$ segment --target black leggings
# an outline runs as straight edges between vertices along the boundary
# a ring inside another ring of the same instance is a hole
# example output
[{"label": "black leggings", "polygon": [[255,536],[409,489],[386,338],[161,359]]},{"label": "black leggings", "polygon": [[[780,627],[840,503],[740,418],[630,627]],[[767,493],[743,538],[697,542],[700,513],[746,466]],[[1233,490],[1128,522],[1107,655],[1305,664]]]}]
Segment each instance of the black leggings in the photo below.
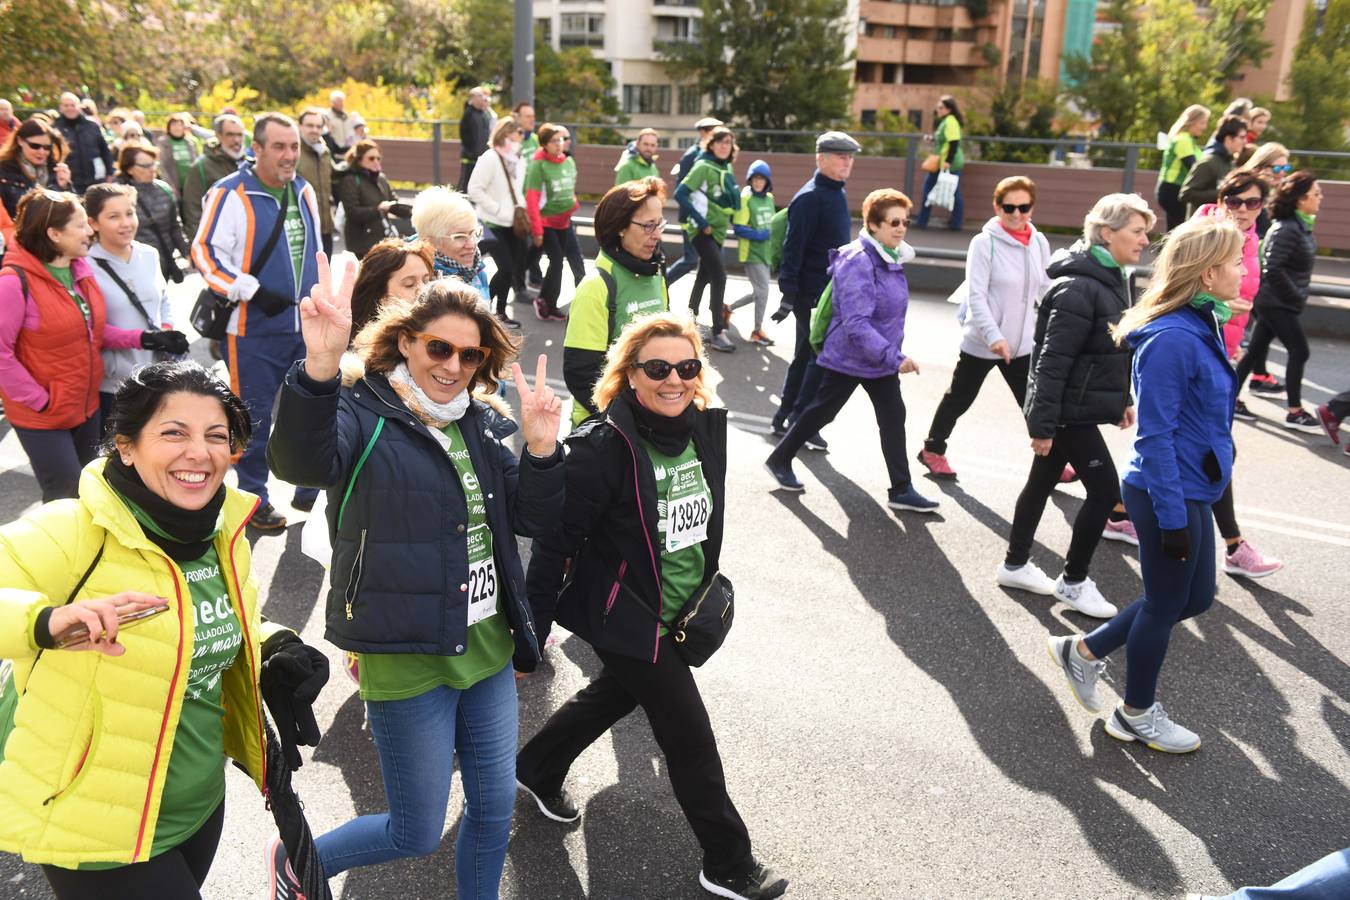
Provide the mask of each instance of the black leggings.
[{"label": "black leggings", "polygon": [[201,827],[184,842],[143,862],[105,870],[77,870],[48,865],[41,867],[57,900],[104,900],[111,897],[120,900],[193,900],[200,897],[200,889],[205,881],[216,853],[223,826],[224,806],[223,801]]},{"label": "black leggings", "polygon": [[1236,471],[1236,444],[1233,455],[1234,462],[1229,480],[1222,495],[1212,506],[1212,513],[1221,535],[1227,544],[1240,538],[1241,531],[1236,519],[1232,486]]},{"label": "black leggings", "polygon": [[705,285],[710,286],[712,323],[713,335],[721,333],[724,328],[723,306],[727,272],[723,258],[721,245],[710,235],[701,232],[692,239],[692,245],[699,255],[700,263],[690,302],[690,309],[696,318],[700,308]]},{"label": "black leggings", "polygon": [[1301,324],[1300,313],[1280,308],[1263,308],[1255,313],[1257,318],[1247,352],[1237,366],[1238,388],[1240,392],[1257,363],[1264,363],[1271,341],[1277,338],[1287,350],[1286,389],[1289,409],[1301,408],[1301,390],[1304,367],[1310,355],[1310,349]]},{"label": "black leggings", "polygon": [[1065,464],[1072,464],[1084,486],[1087,496],[1074,521],[1070,546],[1066,558],[1064,574],[1069,581],[1081,581],[1087,577],[1089,565],[1110,513],[1120,500],[1119,479],[1108,449],[1098,427],[1094,425],[1071,425],[1058,428],[1048,455],[1034,457],[1027,483],[1017,499],[1005,563],[1010,567],[1020,567],[1029,561],[1034,537],[1047,501],[1058,483]]},{"label": "black leggings", "polygon": [[1159,206],[1164,210],[1166,221],[1166,229],[1170,231],[1181,224],[1186,220],[1186,208],[1179,198],[1181,185],[1158,181],[1155,196]]},{"label": "black leggings", "polygon": [[556,313],[561,290],[562,276],[568,231],[564,229],[556,229],[545,226],[543,230],[542,251],[548,262],[548,269],[544,277],[539,297],[546,309]]},{"label": "black leggings", "polygon": [[997,367],[1020,407],[1024,404],[1029,370],[1029,355],[1017,357],[1006,363],[1001,359],[986,359],[961,351],[949,387],[938,405],[924,446],[928,452],[945,456],[947,443],[959,417],[965,413],[973,403],[990,371]]},{"label": "black leggings", "polygon": [[525,240],[516,236],[511,226],[494,226],[488,226],[495,239],[489,251],[497,266],[497,270],[490,282],[490,294],[495,301],[498,312],[505,313],[508,294],[511,289],[515,290],[517,303],[525,300],[525,281],[528,258]]}]

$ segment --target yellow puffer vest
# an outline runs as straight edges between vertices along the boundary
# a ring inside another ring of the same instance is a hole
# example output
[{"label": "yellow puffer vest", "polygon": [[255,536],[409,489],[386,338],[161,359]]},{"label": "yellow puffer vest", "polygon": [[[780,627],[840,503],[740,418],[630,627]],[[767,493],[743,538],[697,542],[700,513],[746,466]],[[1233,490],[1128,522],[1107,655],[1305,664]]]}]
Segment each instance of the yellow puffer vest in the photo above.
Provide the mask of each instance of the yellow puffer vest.
[{"label": "yellow puffer vest", "polygon": [[[0,850],[22,854],[25,861],[71,867],[84,862],[134,863],[149,857],[193,651],[191,598],[182,570],[144,536],[141,526],[103,477],[104,459],[84,468],[77,499],[52,502],[0,529],[0,658],[12,661],[12,680],[2,690],[21,692],[11,732],[0,737]],[[254,496],[227,488],[222,529],[215,542],[229,594],[245,634],[237,660],[223,676],[224,752],[243,766],[265,792],[265,752],[258,685],[261,627],[249,545],[242,532],[258,502]],[[103,555],[75,599],[79,602],[134,590],[169,598],[170,610],[119,635],[126,652],[121,656],[53,650],[38,655],[32,634],[41,608],[63,603],[103,546]]]}]

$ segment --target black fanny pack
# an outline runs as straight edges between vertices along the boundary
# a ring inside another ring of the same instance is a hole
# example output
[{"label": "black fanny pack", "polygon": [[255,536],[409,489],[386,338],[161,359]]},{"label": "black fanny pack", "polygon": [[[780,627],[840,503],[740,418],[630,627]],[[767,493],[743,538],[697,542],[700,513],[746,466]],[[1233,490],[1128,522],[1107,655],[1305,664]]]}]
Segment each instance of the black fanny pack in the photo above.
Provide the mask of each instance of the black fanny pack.
[{"label": "black fanny pack", "polygon": [[700,585],[690,596],[670,623],[665,623],[659,611],[654,609],[633,590],[616,577],[616,580],[627,594],[643,609],[666,626],[680,656],[690,667],[700,667],[723,645],[734,621],[734,587],[728,578],[718,571]]}]

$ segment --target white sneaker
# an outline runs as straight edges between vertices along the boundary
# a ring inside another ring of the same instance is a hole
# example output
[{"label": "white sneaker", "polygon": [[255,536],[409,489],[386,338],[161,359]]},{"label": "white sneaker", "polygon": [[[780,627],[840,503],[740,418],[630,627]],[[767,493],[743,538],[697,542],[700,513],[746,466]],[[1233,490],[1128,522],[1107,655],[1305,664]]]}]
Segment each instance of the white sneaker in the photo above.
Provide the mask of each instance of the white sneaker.
[{"label": "white sneaker", "polygon": [[1029,561],[1019,568],[1010,568],[1005,563],[1000,565],[996,573],[996,583],[1000,586],[1022,590],[1046,596],[1054,595],[1056,584],[1035,564]]},{"label": "white sneaker", "polygon": [[1123,741],[1141,741],[1151,748],[1162,752],[1185,753],[1198,749],[1202,741],[1198,735],[1172,721],[1159,702],[1155,703],[1137,716],[1128,716],[1122,706],[1118,706],[1107,720],[1105,728],[1108,734]]},{"label": "white sneaker", "polygon": [[1075,697],[1084,708],[1093,713],[1100,712],[1104,705],[1098,687],[1098,682],[1105,668],[1105,660],[1087,660],[1077,651],[1078,634],[1061,637],[1048,637],[1046,644],[1050,657],[1063,672]]},{"label": "white sneaker", "polygon": [[1117,607],[1107,601],[1090,578],[1076,584],[1069,584],[1062,574],[1054,584],[1052,592],[1055,597],[1085,615],[1097,618],[1111,618],[1117,614]]}]

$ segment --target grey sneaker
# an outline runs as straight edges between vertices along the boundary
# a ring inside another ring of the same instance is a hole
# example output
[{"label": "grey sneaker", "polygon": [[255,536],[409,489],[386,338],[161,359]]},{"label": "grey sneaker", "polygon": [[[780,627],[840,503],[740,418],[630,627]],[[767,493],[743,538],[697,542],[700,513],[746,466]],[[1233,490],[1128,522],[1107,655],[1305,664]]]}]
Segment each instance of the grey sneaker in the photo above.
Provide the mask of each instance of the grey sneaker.
[{"label": "grey sneaker", "polygon": [[1104,660],[1088,661],[1075,649],[1079,636],[1071,635],[1062,637],[1048,637],[1046,641],[1047,651],[1063,672],[1075,697],[1084,708],[1093,713],[1100,712],[1104,705],[1097,686],[1106,665]]},{"label": "grey sneaker", "polygon": [[713,349],[722,352],[734,352],[736,348],[730,339],[723,333],[717,333],[710,339],[709,346]]},{"label": "grey sneaker", "polygon": [[1160,703],[1156,702],[1138,716],[1127,715],[1119,705],[1108,719],[1105,727],[1108,734],[1122,741],[1141,741],[1151,748],[1162,752],[1175,753],[1189,753],[1199,748],[1201,740],[1198,735],[1172,721]]}]

